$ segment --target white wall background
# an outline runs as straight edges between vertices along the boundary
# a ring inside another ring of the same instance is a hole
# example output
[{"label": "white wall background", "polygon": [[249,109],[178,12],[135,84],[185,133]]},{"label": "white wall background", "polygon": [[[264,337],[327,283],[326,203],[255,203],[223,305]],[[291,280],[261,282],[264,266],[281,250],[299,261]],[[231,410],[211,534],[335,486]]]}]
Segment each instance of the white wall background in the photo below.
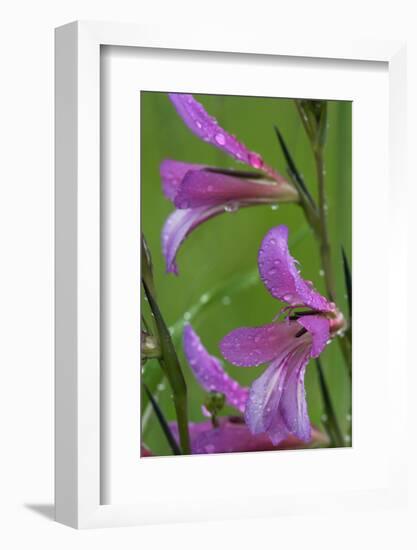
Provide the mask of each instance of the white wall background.
[{"label": "white wall background", "polygon": [[[404,549],[415,548],[417,543],[412,521],[416,516],[416,509],[348,517],[326,516],[290,517],[262,521],[132,528],[100,531],[77,532],[52,522],[53,474],[53,27],[76,19],[108,20],[179,25],[179,32],[186,32],[187,26],[211,24],[216,34],[216,19],[247,27],[249,32],[322,32],[332,36],[328,29],[356,37],[401,38],[409,40],[409,151],[410,209],[417,184],[413,175],[416,146],[417,44],[412,1],[348,1],[342,6],[333,0],[238,1],[211,0],[198,7],[195,0],[156,1],[147,3],[125,0],[14,0],[1,8],[0,121],[0,263],[0,362],[1,368],[0,399],[0,546],[6,549],[35,547],[52,548],[146,548],[196,548],[203,549],[284,547],[289,548],[350,548],[354,545]],[[415,419],[414,391],[416,379],[415,360],[410,365],[410,415]],[[415,452],[416,424],[410,421],[410,453]],[[410,263],[410,281],[416,281],[415,265]],[[387,434],[387,444],[395,444],[395,434]],[[413,310],[415,298],[410,292],[409,311]],[[417,499],[417,485],[413,483],[413,504]],[[415,221],[411,219],[410,228],[417,237]],[[415,337],[410,313],[410,339]],[[404,315],[404,304],[399,304],[398,315]],[[350,12],[344,13],[347,4]]]}]

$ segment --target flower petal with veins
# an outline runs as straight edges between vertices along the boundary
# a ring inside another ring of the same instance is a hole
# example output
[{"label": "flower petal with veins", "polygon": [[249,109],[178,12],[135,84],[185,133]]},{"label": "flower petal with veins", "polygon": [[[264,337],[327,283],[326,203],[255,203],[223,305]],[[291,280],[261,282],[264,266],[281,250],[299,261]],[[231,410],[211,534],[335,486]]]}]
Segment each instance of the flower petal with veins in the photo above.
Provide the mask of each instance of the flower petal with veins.
[{"label": "flower petal with veins", "polygon": [[[294,435],[289,435],[277,445],[273,444],[269,436],[265,433],[253,435],[241,417],[220,417],[218,428],[214,428],[210,422],[189,423],[189,430],[192,450],[192,454],[205,454],[264,451],[294,449],[305,448],[305,442],[298,439]],[[310,443],[319,445],[328,443],[328,439],[326,435],[312,427],[312,435]],[[176,422],[171,422],[170,426],[171,431],[178,442],[178,427]]]},{"label": "flower petal with veins", "polygon": [[234,330],[224,337],[220,344],[220,349],[224,357],[233,364],[246,367],[251,366],[256,366],[274,360],[278,355],[282,355],[292,343],[296,334],[299,330],[299,326],[294,322],[288,323],[273,323],[258,327],[244,327]]},{"label": "flower petal with veins", "polygon": [[312,338],[311,357],[316,358],[321,354],[329,340],[330,336],[330,321],[324,317],[319,315],[301,316],[296,322],[302,326],[311,334]]},{"label": "flower petal with veins", "polygon": [[206,169],[188,171],[178,186],[174,202],[177,208],[190,208],[229,203],[234,201],[239,202],[249,201],[253,203],[256,202],[260,204],[278,202],[297,201],[298,195],[294,188],[287,183],[279,184],[268,182],[261,183],[247,178],[240,178],[236,175],[228,175]]},{"label": "flower petal with veins", "polygon": [[203,165],[189,163],[176,161],[177,160],[165,159],[160,166],[160,174],[162,182],[162,187],[165,197],[173,202],[178,191],[178,189],[186,174],[190,172],[203,169]]},{"label": "flower petal with veins", "polygon": [[186,125],[196,136],[222,150],[238,161],[245,163],[253,168],[262,170],[269,175],[274,177],[277,181],[285,181],[285,179],[264,163],[261,155],[249,150],[246,146],[222,128],[215,119],[208,114],[203,106],[190,94],[170,93],[169,97],[178,113]]},{"label": "flower petal with veins", "polygon": [[219,360],[215,357],[209,354],[202,344],[200,339],[190,324],[184,327],[183,340],[184,352],[188,362],[199,384],[207,391],[214,391],[219,392],[225,395],[227,402],[241,412],[244,411],[248,395],[248,388],[243,388],[225,372]]},{"label": "flower petal with veins", "polygon": [[327,301],[327,299],[315,290],[310,283],[306,282],[300,275],[297,269],[295,259],[289,254],[288,243],[288,229],[285,225],[281,225],[270,230],[262,241],[258,256],[258,263],[260,275],[262,280],[269,291],[274,297],[292,306],[305,306],[317,311],[324,312],[329,312],[334,310],[334,305]]},{"label": "flower petal with veins", "polygon": [[205,221],[218,214],[222,213],[224,210],[223,206],[217,206],[215,207],[203,207],[191,209],[180,210],[176,210],[167,218],[162,231],[162,248],[166,263],[166,270],[171,273],[178,274],[178,270],[176,262],[176,254],[181,244],[188,235],[198,226]]}]

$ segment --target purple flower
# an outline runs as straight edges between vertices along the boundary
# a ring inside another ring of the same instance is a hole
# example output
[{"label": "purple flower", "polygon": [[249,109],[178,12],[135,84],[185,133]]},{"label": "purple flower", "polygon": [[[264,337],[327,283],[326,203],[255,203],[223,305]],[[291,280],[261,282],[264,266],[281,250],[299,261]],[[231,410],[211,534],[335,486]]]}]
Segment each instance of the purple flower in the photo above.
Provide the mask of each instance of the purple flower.
[{"label": "purple flower", "polygon": [[190,94],[169,94],[170,99],[184,122],[196,136],[227,153],[236,160],[245,163],[260,172],[244,172],[218,169],[202,165],[186,163],[168,159],[162,162],[160,170],[164,195],[175,205],[176,209],[167,219],[162,232],[162,246],[168,272],[177,273],[176,255],[180,245],[189,234],[203,222],[223,212],[230,212],[246,206],[282,202],[297,202],[299,198],[298,193],[283,177],[265,163],[260,155],[249,150],[233,136],[221,128],[218,124]]},{"label": "purple flower", "polygon": [[[213,428],[211,421],[195,423],[189,422],[189,430],[192,450],[192,454],[206,454],[279,450],[300,449],[306,446],[304,442],[291,435],[277,445],[273,444],[267,434],[252,434],[248,428],[242,416],[225,416],[220,418],[218,427]],[[312,427],[311,445],[323,445],[328,444],[328,440],[327,436],[318,430]],[[169,425],[174,436],[178,441],[178,429],[177,425],[174,421]]]},{"label": "purple flower", "polygon": [[[264,372],[251,386],[245,412],[245,420],[252,434],[267,433],[273,444],[277,445],[291,435],[307,443],[311,438],[311,428],[307,408],[304,384],[305,368],[310,359],[320,355],[332,335],[343,327],[344,322],[343,317],[334,304],[329,302],[313,288],[312,283],[302,279],[296,266],[296,261],[290,254],[288,248],[288,228],[282,225],[269,231],[262,243],[258,257],[258,262],[261,278],[272,296],[288,304],[286,310],[296,312],[283,321],[253,328],[238,328],[227,335],[220,344],[221,350],[225,358],[235,365],[246,367],[269,363],[268,367]],[[301,307],[302,311],[294,311]]]},{"label": "purple flower", "polygon": [[[189,424],[192,452],[194,454],[257,451],[279,449],[293,449],[305,446],[304,442],[291,435],[277,445],[273,444],[266,434],[252,434],[244,422],[242,415],[218,418],[218,427],[214,427],[210,421]],[[225,372],[219,360],[207,352],[197,335],[190,325],[185,325],[183,339],[185,356],[199,384],[208,392],[213,391],[223,393],[228,404],[236,408],[239,413],[244,413],[250,389],[241,386]],[[312,429],[314,443],[318,444],[327,442],[326,436],[313,428]],[[176,422],[169,424],[174,435],[178,439],[178,430]]]}]

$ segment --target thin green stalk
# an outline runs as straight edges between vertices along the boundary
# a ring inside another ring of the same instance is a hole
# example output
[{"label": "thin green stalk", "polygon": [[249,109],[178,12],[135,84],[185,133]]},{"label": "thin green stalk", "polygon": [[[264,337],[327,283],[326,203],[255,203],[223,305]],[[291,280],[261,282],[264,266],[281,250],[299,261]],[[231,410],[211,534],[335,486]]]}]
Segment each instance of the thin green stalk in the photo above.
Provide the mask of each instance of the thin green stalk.
[{"label": "thin green stalk", "polygon": [[[323,146],[319,145],[315,151],[315,156],[318,187],[318,201],[320,237],[320,249],[321,261],[324,274],[325,284],[328,295],[331,301],[336,302],[336,295],[333,270],[332,262],[330,241],[328,232],[327,215],[327,203],[325,189],[325,171]],[[351,361],[352,357],[351,353],[351,338],[347,338],[350,333],[350,327],[347,331],[339,335],[337,339],[344,359],[349,376],[351,379]]]},{"label": "thin green stalk", "polygon": [[319,358],[316,359],[317,370],[319,378],[319,383],[321,390],[323,400],[323,404],[326,417],[323,423],[330,438],[333,446],[338,447],[344,446],[344,440],[337,419],[324,375],[321,363]]},{"label": "thin green stalk", "polygon": [[326,288],[329,298],[334,302],[336,298],[335,286],[334,279],[331,256],[330,239],[329,239],[327,219],[327,203],[325,189],[325,175],[324,154],[323,147],[319,146],[315,153],[315,158],[318,187],[319,230],[320,232],[320,252],[325,281]]},{"label": "thin green stalk", "polygon": [[148,397],[150,403],[159,422],[161,428],[174,455],[181,455],[181,451],[171,431],[168,423],[164,415],[157,402],[148,388],[145,383],[143,385],[144,389]]}]

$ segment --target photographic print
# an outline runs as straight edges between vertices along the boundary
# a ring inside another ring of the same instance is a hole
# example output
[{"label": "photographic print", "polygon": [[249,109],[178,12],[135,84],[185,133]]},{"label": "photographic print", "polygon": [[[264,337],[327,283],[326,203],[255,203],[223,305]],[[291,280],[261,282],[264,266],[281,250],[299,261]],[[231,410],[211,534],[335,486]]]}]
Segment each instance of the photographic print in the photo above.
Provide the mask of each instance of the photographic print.
[{"label": "photographic print", "polygon": [[352,446],[351,385],[352,328],[351,235],[351,143],[352,105],[349,101],[194,94],[143,90],[140,97],[141,107],[141,365],[137,383],[141,385],[141,457],[347,447]]}]

